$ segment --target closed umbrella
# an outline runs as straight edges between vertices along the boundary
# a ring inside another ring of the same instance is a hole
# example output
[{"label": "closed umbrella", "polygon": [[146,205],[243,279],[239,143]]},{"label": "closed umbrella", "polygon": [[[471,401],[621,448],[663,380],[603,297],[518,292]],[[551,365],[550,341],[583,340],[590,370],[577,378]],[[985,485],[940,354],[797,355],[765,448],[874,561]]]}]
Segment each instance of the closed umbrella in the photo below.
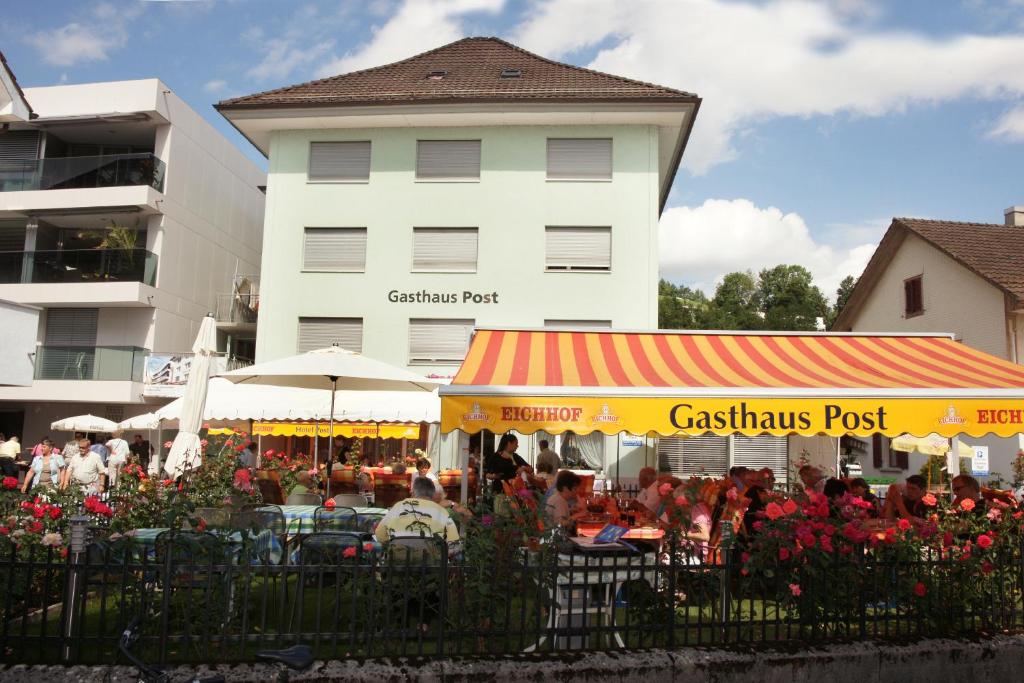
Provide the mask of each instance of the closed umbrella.
[{"label": "closed umbrella", "polygon": [[120,426],[116,422],[89,414],[84,415],[75,416],[62,419],[51,423],[51,429],[57,431],[84,432],[103,432],[112,433],[118,430]]},{"label": "closed umbrella", "polygon": [[214,318],[208,315],[203,320],[192,350],[194,354],[184,395],[179,420],[179,431],[175,438],[164,466],[165,471],[172,477],[180,476],[188,470],[197,467],[201,462],[199,432],[202,424],[212,359],[216,351],[216,330]]},{"label": "closed umbrella", "polygon": [[[330,438],[333,439],[335,400],[338,390],[365,391],[406,391],[433,392],[438,383],[407,370],[370,358],[336,345],[293,356],[250,366],[219,375],[235,383],[248,383],[284,387],[330,390]],[[318,465],[315,455],[314,468]]]}]

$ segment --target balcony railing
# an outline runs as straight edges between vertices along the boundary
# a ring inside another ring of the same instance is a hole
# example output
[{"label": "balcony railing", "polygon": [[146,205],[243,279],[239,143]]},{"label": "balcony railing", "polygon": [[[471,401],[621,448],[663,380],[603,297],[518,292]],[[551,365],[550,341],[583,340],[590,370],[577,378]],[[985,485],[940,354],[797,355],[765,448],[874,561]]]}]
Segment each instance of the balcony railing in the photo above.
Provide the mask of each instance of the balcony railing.
[{"label": "balcony railing", "polygon": [[237,324],[250,323],[254,324],[257,322],[260,296],[259,294],[222,294],[217,296],[216,322]]},{"label": "balcony railing", "polygon": [[145,358],[148,353],[146,349],[128,346],[38,346],[35,365],[35,380],[102,380],[143,382]]},{"label": "balcony railing", "polygon": [[56,250],[9,252],[0,252],[0,284],[22,283],[136,282],[154,286],[158,255],[143,249],[85,249],[81,250]]},{"label": "balcony railing", "polygon": [[147,185],[162,192],[165,167],[164,162],[152,153],[128,154],[16,160],[0,162],[0,192],[36,190],[117,187],[124,186]]}]

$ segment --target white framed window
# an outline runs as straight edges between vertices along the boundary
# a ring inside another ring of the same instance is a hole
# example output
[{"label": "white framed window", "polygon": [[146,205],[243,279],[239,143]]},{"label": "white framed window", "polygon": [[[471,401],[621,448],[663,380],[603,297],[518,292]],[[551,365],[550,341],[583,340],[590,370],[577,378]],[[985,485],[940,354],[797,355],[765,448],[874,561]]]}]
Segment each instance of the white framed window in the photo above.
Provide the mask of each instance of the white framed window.
[{"label": "white framed window", "polygon": [[610,320],[579,320],[557,319],[545,319],[544,324],[544,328],[560,328],[581,329],[610,330],[612,325]]},{"label": "white framed window", "polygon": [[477,271],[478,244],[478,228],[414,228],[412,271],[417,272],[459,272],[464,273]]},{"label": "white framed window", "polygon": [[312,182],[368,182],[370,173],[371,143],[367,141],[334,141],[330,142],[311,142],[308,172],[308,180]]},{"label": "white framed window", "polygon": [[306,227],[304,231],[302,270],[307,271],[352,272],[364,272],[366,259],[367,228],[334,228]]},{"label": "white framed window", "polygon": [[612,179],[612,140],[608,138],[548,138],[547,143],[547,180],[578,180],[591,181]]},{"label": "white framed window", "polygon": [[556,227],[548,226],[546,230],[546,242],[545,269],[549,271],[574,271],[609,272],[611,268],[611,227]]},{"label": "white framed window", "polygon": [[297,353],[303,353],[317,349],[329,347],[336,344],[347,350],[362,353],[362,343],[363,320],[358,318],[310,317],[299,317],[298,332]]},{"label": "white framed window", "polygon": [[720,477],[727,473],[729,466],[729,436],[698,435],[691,437],[662,437],[658,439],[657,450],[659,462],[659,471],[671,473],[678,476]]},{"label": "white framed window", "polygon": [[416,180],[469,181],[476,181],[480,180],[481,140],[417,140]]},{"label": "white framed window", "polygon": [[409,319],[409,365],[426,364],[460,364],[464,359],[475,322],[471,319]]}]

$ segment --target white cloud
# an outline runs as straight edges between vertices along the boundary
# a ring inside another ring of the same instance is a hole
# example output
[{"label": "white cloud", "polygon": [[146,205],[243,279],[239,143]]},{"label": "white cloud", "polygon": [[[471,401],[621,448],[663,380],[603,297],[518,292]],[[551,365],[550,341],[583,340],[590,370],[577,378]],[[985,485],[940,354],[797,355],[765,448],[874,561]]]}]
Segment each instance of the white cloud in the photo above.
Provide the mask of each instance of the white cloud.
[{"label": "white cloud", "polygon": [[531,5],[530,17],[517,28],[514,41],[542,54],[561,59],[582,49],[603,45],[589,67],[695,92],[704,99],[684,162],[694,173],[702,173],[715,164],[736,157],[735,138],[755,123],[773,117],[847,114],[878,117],[917,104],[926,104],[966,97],[995,99],[1024,94],[1024,35],[955,35],[936,39],[920,33],[878,29],[873,22],[875,3],[837,0],[828,4],[806,0],[775,0],[757,3],[717,0],[670,0],[630,3],[607,0],[553,0],[545,5]]},{"label": "white cloud", "polygon": [[1019,105],[1005,113],[997,122],[989,133],[989,137],[1008,140],[1014,142],[1024,142],[1024,105]]},{"label": "white cloud", "polygon": [[499,12],[505,0],[407,0],[384,25],[373,29],[371,38],[359,47],[340,56],[334,56],[318,69],[318,77],[324,77],[394,62],[454,41],[465,36],[463,20],[467,14],[482,12]]},{"label": "white cloud", "polygon": [[215,79],[208,81],[204,84],[203,88],[207,93],[215,94],[223,92],[227,85],[227,81],[220,79]]},{"label": "white cloud", "polygon": [[287,77],[298,68],[318,61],[328,54],[333,47],[333,41],[328,40],[311,45],[301,44],[297,45],[290,39],[271,39],[266,42],[266,50],[263,58],[260,63],[248,70],[247,74],[251,77],[258,79],[280,80]]},{"label": "white cloud", "polygon": [[61,27],[49,30],[40,31],[26,37],[27,42],[37,49],[44,62],[55,66],[71,66],[77,63],[106,60],[110,51],[122,45],[124,42],[100,29],[73,22]]},{"label": "white cloud", "polygon": [[[839,283],[847,275],[860,276],[886,227],[879,221],[870,221],[855,232],[860,237],[870,236],[871,241],[848,246],[830,245],[815,240],[802,217],[796,213],[784,213],[776,207],[760,208],[748,199],[710,199],[696,207],[675,207],[667,209],[661,217],[659,235],[661,277],[674,282],[685,282],[712,295],[716,285],[726,273],[750,269],[755,272],[781,264],[802,265],[811,271],[816,283],[831,300]],[[841,232],[843,242],[849,244],[847,235]]]}]

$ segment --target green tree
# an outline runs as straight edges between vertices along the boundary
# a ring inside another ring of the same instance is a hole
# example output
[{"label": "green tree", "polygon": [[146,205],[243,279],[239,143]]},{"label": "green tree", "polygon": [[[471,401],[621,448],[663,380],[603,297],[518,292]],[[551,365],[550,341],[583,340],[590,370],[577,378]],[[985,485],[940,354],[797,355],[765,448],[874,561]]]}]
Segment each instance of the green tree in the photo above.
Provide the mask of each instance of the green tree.
[{"label": "green tree", "polygon": [[850,275],[842,280],[836,291],[836,300],[829,313],[827,324],[828,330],[832,328],[839,314],[845,306],[857,283],[857,278]]},{"label": "green tree", "polygon": [[751,271],[728,273],[716,288],[715,295],[711,300],[705,323],[706,329],[745,330],[763,329],[764,323],[759,313],[757,302],[758,284]]},{"label": "green tree", "polygon": [[701,290],[695,290],[683,285],[675,285],[663,279],[659,283],[659,329],[701,329],[708,307],[708,299]]},{"label": "green tree", "polygon": [[819,319],[826,319],[829,309],[825,296],[813,282],[812,274],[805,268],[797,265],[778,265],[773,268],[762,270],[759,275],[755,300],[762,317],[764,329],[776,330],[813,331],[819,328]]}]

